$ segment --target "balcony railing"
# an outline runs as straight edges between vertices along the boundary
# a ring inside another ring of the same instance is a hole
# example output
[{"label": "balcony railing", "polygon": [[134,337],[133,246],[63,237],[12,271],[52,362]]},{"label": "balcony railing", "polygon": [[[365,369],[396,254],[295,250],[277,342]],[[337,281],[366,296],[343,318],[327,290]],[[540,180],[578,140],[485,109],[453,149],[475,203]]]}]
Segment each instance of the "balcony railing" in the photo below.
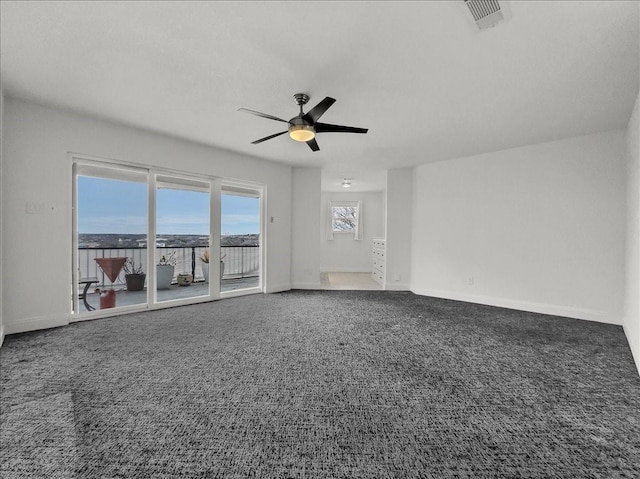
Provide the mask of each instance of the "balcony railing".
[{"label": "balcony railing", "polygon": [[[78,253],[79,277],[95,277],[99,279],[99,286],[112,286],[111,282],[98,266],[94,258],[107,257],[129,257],[147,273],[149,269],[147,263],[147,247],[107,248],[80,247]],[[221,256],[225,265],[223,279],[233,279],[259,276],[260,246],[221,246]],[[179,273],[193,274],[194,281],[204,281],[201,257],[208,246],[189,246],[187,247],[156,247],[157,261],[160,257],[169,255],[173,251],[176,262],[174,273],[174,280]],[[113,284],[115,286],[121,286],[125,284],[123,270]]]}]

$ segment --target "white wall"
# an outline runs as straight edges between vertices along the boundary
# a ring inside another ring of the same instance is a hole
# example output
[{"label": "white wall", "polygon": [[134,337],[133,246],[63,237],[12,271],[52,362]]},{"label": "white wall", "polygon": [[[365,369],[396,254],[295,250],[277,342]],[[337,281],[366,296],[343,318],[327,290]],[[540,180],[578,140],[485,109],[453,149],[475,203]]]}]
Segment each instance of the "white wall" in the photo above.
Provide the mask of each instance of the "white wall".
[{"label": "white wall", "polygon": [[[320,256],[321,260],[320,269],[324,272],[372,272],[372,238],[377,237],[384,237],[384,194],[380,192],[323,192],[321,203],[321,243]],[[356,241],[353,234],[334,234],[334,240],[327,240],[328,208],[329,201],[362,201],[363,225],[363,240]]]},{"label": "white wall", "polygon": [[321,193],[321,168],[299,168],[295,167],[292,174],[292,192],[291,269],[291,282],[293,288],[304,289],[318,289],[320,285],[320,262],[318,253],[320,245],[320,212],[319,205]]},{"label": "white wall", "polygon": [[411,289],[416,293],[599,321],[621,324],[624,285],[625,187],[625,148],[624,131],[614,131],[420,166],[415,169],[414,182]]},{"label": "white wall", "polygon": [[5,333],[4,328],[4,323],[2,311],[3,298],[2,296],[3,272],[2,249],[3,211],[4,207],[3,198],[3,190],[2,186],[3,180],[3,157],[4,143],[3,139],[4,135],[3,123],[4,111],[4,95],[0,87],[0,347],[3,343]]},{"label": "white wall", "polygon": [[[6,334],[67,324],[70,317],[71,285],[71,226],[72,182],[69,152],[175,169],[188,172],[254,181],[267,185],[267,217],[274,216],[278,221],[267,224],[267,249],[266,282],[267,292],[290,288],[291,210],[291,168],[286,166],[88,117],[41,106],[11,98],[5,98],[3,132],[3,166],[2,187],[3,201],[2,260],[4,275],[10,273],[11,281],[3,281],[2,312]],[[46,214],[25,214],[26,202],[43,203]]]},{"label": "white wall", "polygon": [[411,265],[412,218],[412,196],[413,168],[404,168],[400,169],[392,169],[387,172],[386,205],[386,289],[401,290],[406,290],[410,289]]},{"label": "white wall", "polygon": [[640,93],[636,101],[626,132],[627,160],[627,208],[626,265],[624,319],[623,326],[638,369],[640,373],[640,256],[639,252],[640,244],[640,150],[639,137],[640,125],[639,116]]}]

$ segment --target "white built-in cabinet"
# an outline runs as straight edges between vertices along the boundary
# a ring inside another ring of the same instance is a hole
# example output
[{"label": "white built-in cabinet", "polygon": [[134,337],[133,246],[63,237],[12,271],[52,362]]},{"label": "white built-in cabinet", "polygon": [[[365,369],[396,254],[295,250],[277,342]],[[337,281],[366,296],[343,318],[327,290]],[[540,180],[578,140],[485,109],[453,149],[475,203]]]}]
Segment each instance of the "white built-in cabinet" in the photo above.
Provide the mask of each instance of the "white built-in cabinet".
[{"label": "white built-in cabinet", "polygon": [[386,263],[386,240],[383,238],[373,238],[372,260],[372,276],[374,280],[384,287]]}]

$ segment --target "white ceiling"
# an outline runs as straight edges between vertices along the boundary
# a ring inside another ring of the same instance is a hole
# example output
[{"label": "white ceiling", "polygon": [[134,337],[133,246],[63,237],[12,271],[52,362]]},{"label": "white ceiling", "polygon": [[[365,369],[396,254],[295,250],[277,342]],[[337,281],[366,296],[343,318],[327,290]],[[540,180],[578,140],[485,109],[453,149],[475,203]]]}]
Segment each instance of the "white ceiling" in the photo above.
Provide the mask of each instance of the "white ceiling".
[{"label": "white ceiling", "polygon": [[[639,86],[639,3],[635,1],[502,1],[511,18],[492,29],[478,32],[462,0],[421,2],[333,2],[16,2],[1,1],[1,86],[5,94],[78,111],[287,164],[323,168],[323,190],[338,188],[342,177],[353,178],[354,190],[383,189],[385,170],[625,127]],[[292,95],[298,91],[311,95],[310,107],[328,95],[338,99],[320,121],[369,128],[369,134],[318,134],[319,153],[284,136],[254,146],[249,142],[285,129],[283,124],[236,111],[240,106],[288,119],[298,114]]]}]

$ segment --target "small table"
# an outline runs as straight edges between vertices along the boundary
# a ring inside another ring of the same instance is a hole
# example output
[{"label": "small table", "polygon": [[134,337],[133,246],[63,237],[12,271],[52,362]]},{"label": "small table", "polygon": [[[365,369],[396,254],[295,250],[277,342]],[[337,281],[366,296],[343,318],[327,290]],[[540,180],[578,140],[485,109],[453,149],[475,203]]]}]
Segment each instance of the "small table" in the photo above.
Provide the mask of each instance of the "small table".
[{"label": "small table", "polygon": [[79,284],[85,284],[83,292],[79,295],[79,299],[82,299],[87,310],[88,311],[92,311],[96,309],[88,303],[87,298],[87,294],[88,290],[93,283],[97,283],[100,281],[95,277],[89,277],[87,278],[82,278],[79,280]]}]

